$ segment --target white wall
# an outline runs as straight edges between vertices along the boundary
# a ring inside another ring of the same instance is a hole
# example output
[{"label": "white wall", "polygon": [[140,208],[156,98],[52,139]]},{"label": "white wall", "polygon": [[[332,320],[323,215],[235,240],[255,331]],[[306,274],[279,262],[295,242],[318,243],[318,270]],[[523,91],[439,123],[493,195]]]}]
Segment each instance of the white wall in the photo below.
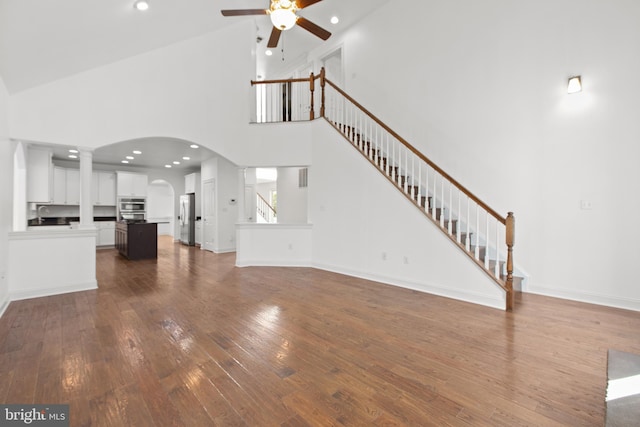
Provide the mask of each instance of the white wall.
[{"label": "white wall", "polygon": [[174,229],[175,193],[172,186],[167,182],[163,180],[154,180],[152,183],[150,180],[147,191],[147,220],[153,222],[158,222],[157,230],[159,235],[163,235],[174,236]]},{"label": "white wall", "polygon": [[286,168],[278,168],[277,186],[278,194],[278,223],[285,224],[307,224],[307,217],[308,193],[307,188],[298,188],[298,177],[299,167],[288,167]]},{"label": "white wall", "polygon": [[[529,291],[637,309],[640,309],[640,287],[632,285],[638,273],[640,231],[628,219],[640,211],[640,199],[627,195],[640,193],[640,169],[636,164],[640,154],[640,104],[637,100],[640,93],[640,62],[635,52],[640,44],[640,3],[627,0],[544,0],[532,2],[458,0],[454,1],[410,0],[410,13],[390,2],[363,20],[343,37],[332,39],[314,54],[316,58],[335,47],[344,46],[346,91],[500,213],[514,211],[516,218],[515,262],[530,274]],[[567,77],[577,74],[583,76],[584,90],[581,94],[566,95]],[[403,31],[379,31],[389,23],[402,23]],[[580,210],[580,200],[591,201],[593,210]]]},{"label": "white wall", "polygon": [[22,140],[94,147],[137,138],[159,136],[177,138],[197,143],[210,149],[237,164],[266,165],[281,164],[299,164],[301,155],[309,161],[308,127],[302,126],[271,126],[281,137],[266,140],[258,126],[249,126],[252,88],[249,83],[254,76],[255,65],[251,52],[255,45],[255,27],[249,19],[217,32],[198,37],[102,67],[85,72],[13,95],[10,120],[13,138]]},{"label": "white wall", "polygon": [[0,75],[0,184],[0,217],[0,316],[8,304],[9,293],[7,276],[8,274],[8,249],[9,245],[8,234],[12,226],[12,185],[13,161],[12,146],[9,140],[9,127],[8,122],[9,108],[8,95],[2,78]]},{"label": "white wall", "polygon": [[[235,251],[236,247],[236,231],[235,226],[238,216],[238,167],[222,157],[217,157],[202,163],[201,174],[201,178],[203,183],[208,180],[215,179],[215,196],[216,218],[215,233],[213,245],[213,251],[217,253]],[[231,202],[232,199],[237,202]]]},{"label": "white wall", "polygon": [[326,123],[316,122],[314,134],[313,165],[309,170],[310,221],[313,225],[313,266],[378,281],[504,309],[504,292],[489,278],[433,224],[391,183],[354,148]]}]

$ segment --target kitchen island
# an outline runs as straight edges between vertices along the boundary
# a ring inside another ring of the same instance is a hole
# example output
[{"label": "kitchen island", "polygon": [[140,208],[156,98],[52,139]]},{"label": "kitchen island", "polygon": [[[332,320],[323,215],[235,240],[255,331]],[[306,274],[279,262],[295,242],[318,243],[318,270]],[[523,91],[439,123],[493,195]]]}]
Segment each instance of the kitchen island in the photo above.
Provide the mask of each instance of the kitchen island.
[{"label": "kitchen island", "polygon": [[116,223],[115,236],[115,246],[122,255],[130,260],[149,259],[153,259],[157,258],[157,224],[144,221],[120,221]]}]

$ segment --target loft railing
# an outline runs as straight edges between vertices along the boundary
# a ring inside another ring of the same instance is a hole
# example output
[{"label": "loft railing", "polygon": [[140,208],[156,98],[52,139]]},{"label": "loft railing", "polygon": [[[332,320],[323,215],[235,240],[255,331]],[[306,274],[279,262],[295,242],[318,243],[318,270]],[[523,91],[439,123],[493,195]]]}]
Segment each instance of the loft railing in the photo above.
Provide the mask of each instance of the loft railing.
[{"label": "loft railing", "polygon": [[[314,120],[316,116],[315,105],[319,105],[319,117],[324,118],[350,142],[418,208],[452,240],[506,292],[506,310],[512,310],[514,305],[513,272],[513,251],[515,232],[515,219],[512,212],[502,216],[415,148],[326,77],[323,68],[318,76],[311,73],[310,78],[281,80],[251,81],[256,88],[256,121],[260,123],[302,120]],[[316,80],[319,80],[320,91],[316,91]]]},{"label": "loft railing", "polygon": [[268,201],[263,198],[258,192],[257,194],[256,205],[258,214],[261,216],[266,223],[273,223],[277,222],[277,216],[275,208],[270,205]]}]

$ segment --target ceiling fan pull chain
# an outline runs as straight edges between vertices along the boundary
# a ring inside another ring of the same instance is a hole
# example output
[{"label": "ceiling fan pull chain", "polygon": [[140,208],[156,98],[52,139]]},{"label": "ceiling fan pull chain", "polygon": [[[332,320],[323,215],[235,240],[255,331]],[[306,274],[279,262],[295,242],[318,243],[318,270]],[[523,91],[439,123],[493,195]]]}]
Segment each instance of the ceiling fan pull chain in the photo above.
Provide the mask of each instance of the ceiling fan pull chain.
[{"label": "ceiling fan pull chain", "polygon": [[282,47],[281,45],[282,60],[284,63],[285,59],[284,53],[285,39],[287,37],[285,37],[283,33],[282,38]]}]

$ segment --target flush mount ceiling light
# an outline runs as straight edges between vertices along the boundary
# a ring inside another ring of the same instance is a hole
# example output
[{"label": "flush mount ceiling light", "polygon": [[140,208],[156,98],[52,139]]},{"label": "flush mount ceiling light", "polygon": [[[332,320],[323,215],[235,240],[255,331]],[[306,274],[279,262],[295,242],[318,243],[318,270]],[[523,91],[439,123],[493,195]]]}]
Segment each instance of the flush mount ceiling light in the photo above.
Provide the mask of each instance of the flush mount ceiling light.
[{"label": "flush mount ceiling light", "polygon": [[272,56],[273,52],[270,50],[266,50],[265,53],[266,56]]},{"label": "flush mount ceiling light", "polygon": [[339,23],[339,18],[337,16],[333,16],[330,20],[331,24],[334,24],[335,25]]},{"label": "flush mount ceiling light", "polygon": [[567,90],[568,94],[571,94],[581,92],[582,90],[581,76],[574,76],[569,78],[568,82],[568,86]]},{"label": "flush mount ceiling light", "polygon": [[295,1],[285,0],[272,0],[271,3],[269,13],[273,26],[282,31],[290,29],[296,24],[297,18],[295,12],[299,9]]},{"label": "flush mount ceiling light", "polygon": [[69,153],[78,154],[79,152],[78,150],[74,149],[69,149],[69,151],[68,149]]},{"label": "flush mount ceiling light", "polygon": [[138,155],[142,154],[142,152],[138,150],[134,150],[133,153],[133,154],[137,154]]},{"label": "flush mount ceiling light", "polygon": [[183,160],[190,160],[190,157],[184,156],[186,157],[182,157]]},{"label": "flush mount ceiling light", "polygon": [[199,146],[195,144],[191,144],[193,145],[190,145],[190,148],[196,149],[200,147]]},{"label": "flush mount ceiling light", "polygon": [[149,4],[148,1],[144,0],[136,0],[134,4],[134,8],[141,11],[147,10],[149,8]]}]

